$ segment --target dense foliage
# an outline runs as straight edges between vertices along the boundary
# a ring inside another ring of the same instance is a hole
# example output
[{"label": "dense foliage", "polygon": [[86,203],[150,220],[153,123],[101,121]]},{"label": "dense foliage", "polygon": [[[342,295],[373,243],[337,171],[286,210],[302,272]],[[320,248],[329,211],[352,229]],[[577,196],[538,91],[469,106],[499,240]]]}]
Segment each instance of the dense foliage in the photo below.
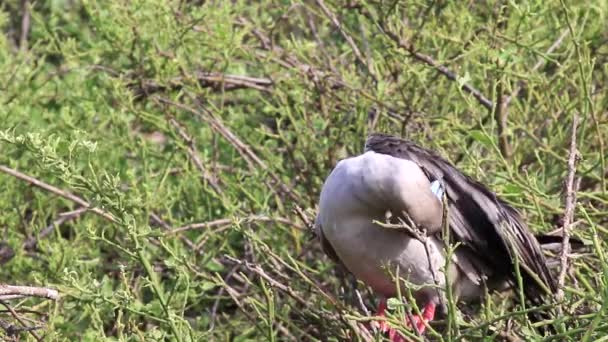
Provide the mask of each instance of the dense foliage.
[{"label": "dense foliage", "polygon": [[[564,225],[564,200],[573,118],[578,115],[576,193],[573,233],[591,246],[591,253],[571,260],[572,268],[565,280],[565,300],[554,304],[561,314],[553,321],[535,324],[555,326],[554,340],[594,340],[608,332],[608,267],[603,253],[608,239],[607,149],[608,131],[608,2],[536,1],[522,3],[495,1],[186,1],[6,0],[0,3],[0,214],[0,283],[56,288],[62,296],[57,301],[31,298],[1,302],[15,311],[2,311],[1,339],[94,340],[336,340],[364,338],[366,321],[375,297],[359,282],[362,301],[355,300],[353,283],[326,258],[308,228],[324,178],[339,159],[361,152],[367,132],[378,131],[401,135],[437,151],[521,210],[532,231],[549,232]],[[445,332],[441,322],[426,336],[432,339],[541,338],[526,317],[526,307],[496,293],[479,305],[451,312]],[[13,169],[58,189],[57,193],[9,172]],[[41,326],[30,333],[23,326]],[[83,210],[89,203],[98,210]]]}]

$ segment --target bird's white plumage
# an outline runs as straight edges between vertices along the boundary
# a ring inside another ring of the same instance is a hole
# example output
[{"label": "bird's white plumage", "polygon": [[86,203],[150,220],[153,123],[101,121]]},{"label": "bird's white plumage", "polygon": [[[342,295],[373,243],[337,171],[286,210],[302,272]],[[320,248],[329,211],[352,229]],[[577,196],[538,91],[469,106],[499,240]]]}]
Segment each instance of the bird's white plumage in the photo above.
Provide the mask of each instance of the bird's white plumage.
[{"label": "bird's white plumage", "polygon": [[[394,213],[406,212],[415,222],[431,231],[437,231],[441,228],[442,207],[440,197],[441,189],[431,183],[417,164],[411,161],[373,152],[367,152],[362,155],[342,160],[331,173],[325,182],[321,193],[320,206],[317,222],[321,229],[324,237],[329,243],[342,263],[358,278],[369,285],[376,291],[386,296],[393,296],[396,291],[395,282],[389,271],[394,272],[398,266],[401,277],[416,285],[427,286],[416,292],[415,296],[424,301],[432,300],[438,303],[439,299],[437,290],[433,288],[436,283],[440,286],[444,285],[445,277],[443,272],[445,261],[442,242],[434,236],[430,238],[430,259],[427,255],[424,244],[406,233],[381,227],[372,221],[384,221],[386,212],[390,211]],[[461,279],[458,290],[461,296],[468,296],[470,292],[476,293],[479,286],[458,271],[458,267],[452,264],[448,271],[448,278],[452,280]]]}]

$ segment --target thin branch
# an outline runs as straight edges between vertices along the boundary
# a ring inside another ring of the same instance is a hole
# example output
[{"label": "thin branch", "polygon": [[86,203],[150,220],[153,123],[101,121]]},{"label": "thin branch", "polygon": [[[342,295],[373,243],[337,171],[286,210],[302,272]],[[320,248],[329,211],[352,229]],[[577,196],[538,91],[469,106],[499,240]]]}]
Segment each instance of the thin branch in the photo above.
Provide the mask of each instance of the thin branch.
[{"label": "thin branch", "polygon": [[560,257],[561,267],[558,279],[558,290],[556,296],[558,300],[562,300],[564,296],[564,283],[568,268],[568,261],[570,250],[570,230],[573,220],[576,203],[576,186],[578,182],[575,182],[576,166],[578,158],[578,154],[576,142],[576,136],[578,121],[578,115],[574,113],[572,120],[572,131],[568,162],[568,170],[566,182],[566,186],[565,207],[563,224],[562,229],[562,249]]},{"label": "thin branch", "polygon": [[[582,88],[584,94],[583,111],[583,115],[590,114],[595,127],[599,144],[599,150],[601,166],[601,172],[603,175],[606,171],[606,160],[604,150],[603,134],[594,110],[594,104],[591,98],[589,86],[592,81],[587,79],[583,65],[583,57],[580,45],[576,37],[570,17],[569,11],[564,0],[560,0],[570,35],[572,36],[576,54],[578,59],[577,60],[578,71],[580,79],[580,88]],[[606,176],[601,179],[603,194],[606,194]],[[593,68],[591,65],[589,74]]]},{"label": "thin branch", "polygon": [[313,220],[310,219],[302,209],[301,207],[296,204],[294,206],[292,211],[301,219],[308,231],[315,233],[314,232],[314,224]]},{"label": "thin branch", "polygon": [[45,298],[53,300],[57,300],[59,297],[58,291],[53,289],[42,287],[19,286],[0,284],[0,300],[3,300],[5,296],[14,296],[16,295],[30,297],[36,297]]},{"label": "thin branch", "polygon": [[[43,327],[41,326],[34,326],[18,327],[10,323],[0,320],[0,328],[4,330],[5,331],[7,336],[14,336],[22,332],[29,332],[35,330],[41,329]],[[3,312],[7,312],[12,314],[11,310],[0,310]]]},{"label": "thin branch", "polygon": [[[546,56],[554,52],[561,44],[570,31],[565,28],[555,42],[547,49],[543,55]],[[511,93],[504,101],[504,106],[507,107],[509,106],[512,99],[518,96],[522,89],[523,83],[519,82],[515,87]],[[536,72],[539,69],[546,63],[546,58],[539,58],[536,64],[532,67],[531,72],[532,73]]]},{"label": "thin branch", "polygon": [[79,209],[59,214],[59,218],[55,220],[49,225],[40,231],[40,233],[27,239],[24,244],[24,249],[29,250],[33,249],[37,244],[39,240],[44,238],[50,234],[54,229],[67,221],[77,218],[83,213],[89,209],[86,207],[81,207]]},{"label": "thin branch", "polygon": [[[401,38],[396,34],[387,29],[385,26],[378,23],[378,26],[382,28],[383,33],[401,48],[407,51],[413,58],[430,66],[449,79],[460,83],[461,78],[455,73],[450,70],[445,66],[436,61],[430,56],[417,51],[415,47],[412,43]],[[493,102],[487,98],[477,89],[466,83],[461,83],[461,89],[470,94],[483,106],[490,111],[494,106]],[[370,20],[375,20],[367,15]]]},{"label": "thin branch", "polygon": [[[217,314],[220,302],[223,294],[227,287],[222,286],[216,295],[216,298],[212,306],[210,314],[210,318],[209,329],[212,330],[215,326],[215,322],[217,318]],[[235,272],[240,268],[240,265],[234,265],[230,271],[226,275],[223,279],[223,283],[227,283]]]},{"label": "thin branch", "polygon": [[304,231],[305,228],[298,224],[286,218],[278,217],[272,217],[260,215],[253,215],[241,219],[237,218],[232,219],[228,218],[219,219],[207,222],[199,223],[194,223],[183,226],[169,230],[166,234],[174,234],[185,231],[197,229],[201,229],[214,227],[226,225],[236,222],[243,221],[247,223],[254,222],[276,222],[294,227]]},{"label": "thin branch", "polygon": [[[161,227],[166,231],[170,231],[172,229],[171,228],[163,219],[153,212],[151,213],[150,214],[150,219],[160,226]],[[182,235],[179,237],[186,246],[193,250],[196,250],[196,247],[194,243],[189,239],[185,236]]]},{"label": "thin branch", "polygon": [[90,211],[112,222],[117,223],[117,219],[111,214],[100,208],[92,207],[90,203],[83,199],[69,192],[43,182],[37,179],[3,165],[0,165],[0,171],[27,182],[35,186],[50,192],[63,198],[73,202]]},{"label": "thin branch", "polygon": [[281,283],[266,273],[259,265],[237,259],[228,255],[224,255],[225,258],[234,264],[240,265],[252,272],[256,274],[262,279],[266,280],[270,286],[279,290],[285,293],[298,302],[299,305],[307,306],[307,300],[301,296],[290,287],[287,285]]},{"label": "thin branch", "polygon": [[206,109],[205,114],[187,105],[173,101],[167,98],[155,95],[154,99],[159,103],[168,104],[184,111],[192,113],[209,125],[213,130],[217,132],[235,148],[243,158],[252,171],[256,170],[256,165],[267,173],[275,184],[268,182],[267,185],[274,190],[274,185],[278,186],[281,191],[289,196],[292,201],[299,202],[300,198],[294,191],[281,181],[280,177],[270,171],[267,165],[257,155],[250,146],[246,144],[237,136],[220,120],[215,118],[215,116]]},{"label": "thin branch", "polygon": [[223,197],[223,192],[214,176],[204,167],[203,163],[200,158],[200,154],[197,149],[194,140],[186,131],[178,121],[172,116],[168,116],[168,121],[177,131],[179,135],[187,146],[187,152],[190,158],[196,167],[200,172],[202,177],[212,188],[220,197]]},{"label": "thin branch", "polygon": [[501,80],[498,85],[497,94],[497,102],[494,113],[495,118],[497,125],[497,129],[499,146],[501,153],[505,159],[510,159],[512,152],[510,144],[507,136],[508,108],[508,103],[509,97],[503,94],[503,81]]},{"label": "thin branch", "polygon": [[10,305],[1,299],[0,300],[0,304],[4,305],[9,311],[11,314],[24,328],[23,330],[27,331],[38,341],[42,341],[42,338],[36,333],[33,328],[27,325],[27,324]]},{"label": "thin branch", "polygon": [[[501,150],[512,152],[505,133],[509,106],[513,98],[517,97],[523,88],[524,82],[522,81],[517,84],[509,96],[501,96],[503,92],[498,92],[499,98],[499,102],[495,111],[495,119],[496,117],[499,131],[500,146]],[[559,47],[567,35],[569,29],[565,29],[557,39],[545,52],[542,56],[546,56],[554,52]],[[533,73],[545,65],[547,59],[543,57],[538,60],[531,70],[531,73]],[[462,153],[455,158],[455,162],[459,162],[466,155]],[[490,117],[488,116],[483,119],[481,123],[482,126],[486,124]],[[469,139],[467,145],[470,146],[474,141],[474,139]],[[472,129],[480,128],[478,123],[478,125]],[[505,139],[504,143],[501,139]]]},{"label": "thin branch", "polygon": [[[209,88],[220,89],[224,91],[242,89],[253,89],[265,92],[271,92],[271,88],[274,83],[271,79],[254,77],[243,75],[235,75],[212,72],[207,72],[197,71],[193,76],[197,81],[199,86],[203,88]],[[176,77],[171,79],[165,84],[161,84],[153,80],[149,80],[133,81],[130,86],[136,99],[156,93],[169,90],[175,91],[183,88],[188,78],[184,77]],[[112,75],[116,77],[121,75]]]},{"label": "thin branch", "polygon": [[334,14],[325,4],[323,0],[316,0],[316,2],[324,13],[330,20],[338,29],[343,37],[347,42],[351,48],[355,56],[360,63],[365,66],[369,74],[376,83],[377,79],[370,65],[363,56],[353,39],[346,31],[338,19]]},{"label": "thin branch", "polygon": [[271,79],[254,77],[243,75],[234,75],[209,72],[196,72],[196,76],[201,86],[206,86],[216,84],[224,84],[224,90],[228,90],[246,88],[250,88],[266,92],[270,92],[269,87],[275,83]]},{"label": "thin branch", "polygon": [[28,51],[28,39],[30,28],[30,4],[29,0],[22,0],[22,10],[23,12],[21,24],[21,30],[20,34],[19,49],[22,51]]},{"label": "thin branch", "polygon": [[210,115],[205,115],[197,110],[184,104],[176,102],[164,97],[157,96],[153,98],[161,103],[173,106],[184,111],[192,113],[210,125],[213,129],[219,133],[241,153],[251,169],[255,169],[254,163],[265,169],[267,168],[266,164],[252,151],[250,147],[246,145],[237,137],[221,122]]},{"label": "thin branch", "polygon": [[[325,72],[312,65],[301,62],[297,58],[280,47],[273,45],[271,40],[266,34],[256,27],[247,19],[243,17],[239,17],[236,22],[237,25],[251,27],[251,32],[261,43],[263,49],[268,51],[271,53],[267,53],[260,51],[256,51],[256,53],[262,60],[271,60],[287,69],[296,69],[301,75],[305,76],[317,84],[322,80],[330,84],[330,88],[335,89],[343,88],[347,85],[342,79],[340,75],[335,74],[332,72]],[[281,56],[285,59],[274,57],[276,56]]]}]

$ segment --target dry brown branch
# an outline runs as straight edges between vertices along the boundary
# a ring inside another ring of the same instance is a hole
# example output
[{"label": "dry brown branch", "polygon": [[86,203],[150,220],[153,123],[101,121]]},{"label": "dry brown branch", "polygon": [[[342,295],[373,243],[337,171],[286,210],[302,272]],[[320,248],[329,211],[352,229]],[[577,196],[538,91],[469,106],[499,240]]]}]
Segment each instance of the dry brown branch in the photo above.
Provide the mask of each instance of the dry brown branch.
[{"label": "dry brown branch", "polygon": [[356,58],[361,64],[365,66],[369,74],[376,83],[377,79],[370,65],[363,56],[360,51],[353,39],[346,31],[338,19],[335,15],[325,4],[323,0],[316,0],[316,2],[319,6],[323,12],[329,19],[338,29],[343,37],[347,42],[351,48]]},{"label": "dry brown branch", "polygon": [[19,286],[8,285],[0,284],[0,300],[4,300],[6,295],[7,296],[37,297],[45,298],[55,300],[59,299],[59,294],[57,290],[41,287]]},{"label": "dry brown branch", "polygon": [[[276,63],[287,69],[295,69],[302,75],[316,83],[322,80],[328,83],[332,89],[338,89],[347,86],[340,76],[331,72],[326,72],[312,65],[300,61],[294,56],[288,53],[280,47],[273,45],[271,39],[259,29],[253,26],[249,20],[243,17],[238,17],[236,24],[238,25],[251,27],[251,31],[256,38],[260,41],[263,49],[271,52],[256,51],[256,53],[262,60],[271,60]],[[282,58],[278,58],[275,56],[281,56]]]},{"label": "dry brown branch", "polygon": [[[361,95],[371,100],[390,117],[400,122],[405,122],[406,118],[396,113],[401,110],[388,107],[386,103],[377,99],[373,96],[358,87],[352,86],[345,82],[342,77],[328,59],[329,70],[323,70],[313,65],[302,62],[295,56],[286,51],[281,47],[273,45],[271,40],[266,34],[256,27],[255,28],[247,18],[239,17],[236,22],[237,25],[250,27],[252,33],[260,42],[263,49],[270,52],[258,51],[255,52],[259,59],[266,61],[270,60],[287,69],[297,71],[301,76],[305,77],[314,83],[317,88],[321,91],[328,87],[332,90],[346,88]],[[335,97],[336,92],[327,92],[330,96]],[[311,24],[311,28],[315,33],[314,24]],[[318,41],[319,47],[323,49],[321,42]],[[377,112],[377,108],[371,108],[372,111]],[[376,120],[379,116],[375,115],[372,119]],[[404,112],[411,112],[408,108]],[[275,56],[282,56],[280,58]]]},{"label": "dry brown branch", "polygon": [[174,234],[185,231],[197,229],[201,229],[215,227],[219,226],[228,225],[234,222],[242,221],[247,223],[254,222],[276,222],[294,227],[299,229],[304,230],[305,228],[298,224],[286,218],[280,217],[272,217],[260,215],[254,215],[243,218],[236,218],[232,219],[228,218],[219,219],[207,222],[199,223],[194,223],[175,228],[167,232],[167,234]]},{"label": "dry brown branch", "polygon": [[24,327],[22,330],[27,331],[38,341],[42,341],[42,338],[36,333],[34,328],[27,325],[27,324],[11,306],[7,303],[4,300],[0,299],[0,304],[4,305],[15,319],[16,320]]},{"label": "dry brown branch", "polygon": [[197,72],[195,75],[201,86],[210,86],[218,84],[224,84],[224,89],[227,90],[247,88],[250,88],[266,92],[270,91],[269,87],[273,85],[273,81],[268,78],[260,78],[241,75],[234,75],[217,73],[207,72]]},{"label": "dry brown branch", "polygon": [[95,207],[91,207],[91,204],[85,200],[73,194],[43,182],[37,179],[3,165],[0,165],[0,171],[27,182],[31,184],[73,202],[90,211],[112,222],[117,223],[117,219],[111,214],[100,208]]},{"label": "dry brown branch", "polygon": [[[300,304],[307,308],[306,299],[301,296],[288,285],[286,285],[275,279],[265,272],[263,268],[257,264],[237,259],[228,255],[224,255],[224,258],[233,264],[240,266],[256,275],[267,282],[272,287],[286,294]],[[321,314],[327,319],[334,320],[341,320],[349,326],[357,335],[357,337],[361,338],[365,341],[371,341],[372,338],[368,330],[363,326],[357,322],[347,319],[340,313],[338,315],[334,315],[323,312],[318,312]],[[236,296],[230,292],[231,288],[226,288],[230,296],[235,300]],[[242,278],[237,274],[232,275],[236,279]],[[284,264],[284,260],[279,259],[280,262]],[[241,279],[240,281],[246,283],[245,279]],[[337,305],[339,304],[334,300],[332,302]],[[284,275],[283,278],[290,279]],[[236,303],[241,307],[237,301]]]},{"label": "dry brown branch", "polygon": [[248,262],[237,259],[227,255],[223,256],[231,262],[242,266],[246,269],[254,273],[269,283],[269,285],[285,293],[298,302],[298,304],[305,306],[307,305],[307,300],[301,296],[295,291],[287,285],[281,283],[273,278],[269,275],[258,265]]},{"label": "dry brown branch", "polygon": [[[263,279],[272,287],[286,294],[295,300],[300,305],[307,306],[307,300],[300,295],[290,287],[278,281],[265,272],[263,268],[256,264],[245,261],[242,261],[231,256],[225,255],[224,257],[233,264],[239,265],[252,272],[262,279]],[[349,320],[344,321],[361,337],[366,341],[371,339],[369,332],[358,324]],[[339,318],[332,315],[331,319],[337,319]]]},{"label": "dry brown branch", "polygon": [[210,125],[212,129],[221,134],[227,141],[231,143],[244,158],[251,169],[255,169],[255,164],[259,164],[263,169],[267,168],[266,164],[252,151],[250,147],[245,144],[237,137],[221,122],[211,115],[206,115],[193,108],[181,103],[176,102],[164,97],[156,96],[153,98],[161,103],[173,106],[184,111],[189,112],[195,115],[206,123]]},{"label": "dry brown branch", "polygon": [[[209,328],[210,330],[214,328],[220,301],[224,292],[226,291],[226,287],[222,286],[216,295],[216,298],[210,312],[210,319]],[[223,279],[222,283],[227,283],[235,272],[240,268],[240,265],[234,265],[226,275]]]},{"label": "dry brown branch", "polygon": [[[5,332],[8,337],[11,337],[16,336],[12,339],[7,340],[10,341],[20,341],[15,337],[18,335],[23,332],[28,332],[40,329],[43,327],[41,326],[34,326],[18,327],[10,323],[0,320],[0,328],[5,331]],[[11,310],[0,310],[3,312],[11,313],[12,316],[12,314]],[[16,309],[15,312],[17,312]]]},{"label": "dry brown branch", "polygon": [[[499,142],[499,146],[502,154],[505,159],[509,159],[511,157],[512,151],[507,135],[507,121],[510,102],[511,102],[513,98],[517,97],[523,88],[523,82],[519,82],[508,96],[504,95],[503,84],[504,83],[500,82],[497,91],[497,95],[498,101],[495,108],[495,118],[497,125]],[[545,51],[544,55],[548,55],[558,48],[568,33],[568,29],[564,29],[555,42]],[[532,74],[542,67],[546,62],[546,58],[540,58],[531,70]]]},{"label": "dry brown branch", "polygon": [[560,258],[561,267],[558,279],[558,290],[556,296],[558,301],[563,300],[564,294],[564,285],[565,279],[568,269],[568,261],[570,250],[570,230],[573,220],[576,203],[576,187],[578,182],[575,182],[576,166],[578,158],[578,154],[576,142],[576,136],[578,121],[578,115],[574,113],[572,120],[572,130],[571,141],[568,160],[568,171],[565,185],[566,189],[565,198],[565,207],[562,231],[562,248]]},{"label": "dry brown branch", "polygon": [[[159,96],[155,96],[154,99],[159,103],[170,105],[182,110],[193,114],[208,124],[209,124],[212,129],[217,132],[235,148],[243,158],[253,172],[258,167],[265,171],[269,171],[268,167],[247,144],[243,143],[229,128],[225,126],[223,122],[215,117],[212,113],[205,111],[205,114],[187,105],[173,101],[167,98]],[[277,175],[271,172],[267,173],[274,183],[267,183],[267,186],[274,190],[274,185],[278,185],[281,191],[289,196],[292,201],[299,202],[299,196],[291,189],[287,185],[283,183]]]},{"label": "dry brown branch", "polygon": [[[544,55],[548,55],[554,52],[561,44],[570,31],[566,29],[561,32],[561,33],[555,42],[545,51]],[[523,85],[522,83],[518,83],[513,90],[509,96],[504,100],[504,105],[507,109],[512,99],[518,96],[522,89]],[[531,72],[532,73],[536,72],[539,69],[546,63],[546,58],[540,58],[534,66],[532,67]]]},{"label": "dry brown branch", "polygon": [[502,155],[504,159],[510,159],[512,152],[510,144],[508,140],[507,133],[507,127],[508,109],[507,104],[508,96],[503,95],[503,82],[499,81],[497,92],[497,103],[494,112],[497,125],[499,147]]},{"label": "dry brown branch", "polygon": [[[377,22],[368,12],[362,12],[367,18],[375,22],[382,29],[383,33],[399,47],[407,51],[413,58],[430,66],[449,79],[453,81],[459,82],[460,78],[458,75],[450,70],[445,66],[436,61],[430,56],[417,51],[414,45],[410,42],[402,38],[398,35],[390,30],[382,23]],[[492,101],[485,97],[480,91],[468,84],[464,83],[460,86],[462,90],[470,94],[483,106],[488,110],[492,110],[494,105]]]},{"label": "dry brown branch", "polygon": [[[69,192],[45,183],[39,180],[21,173],[15,170],[2,165],[0,165],[0,171],[27,182],[35,186],[64,198],[80,205],[82,207],[76,210],[60,214],[58,219],[53,222],[39,233],[37,237],[32,237],[27,239],[24,244],[24,249],[31,249],[35,247],[39,239],[46,237],[52,232],[54,228],[64,223],[69,220],[79,217],[83,212],[90,211],[98,215],[115,223],[117,222],[113,215],[99,208],[91,207],[89,203],[83,199]],[[164,223],[161,219],[154,214],[151,214],[151,218],[160,224]],[[185,244],[192,248],[194,247],[194,244],[190,241],[183,237]],[[1,291],[0,296],[2,296]]]},{"label": "dry brown branch", "polygon": [[[242,75],[235,75],[212,72],[205,72],[199,71],[194,73],[191,77],[195,79],[200,87],[205,88],[210,88],[222,90],[253,89],[264,92],[270,92],[274,82],[268,78],[261,78]],[[190,77],[176,77],[171,79],[165,84],[161,84],[153,80],[134,80],[130,85],[136,100],[145,96],[149,96],[156,93],[169,90],[173,91],[182,89]],[[116,77],[121,75],[112,75]]]},{"label": "dry brown branch", "polygon": [[22,0],[22,10],[23,12],[21,24],[21,30],[20,34],[19,49],[22,51],[28,51],[28,39],[30,28],[30,4],[29,0]]},{"label": "dry brown branch", "polygon": [[302,209],[299,205],[294,205],[293,211],[302,221],[305,225],[309,232],[310,231],[314,233],[314,225],[313,220],[310,219]]},{"label": "dry brown branch", "polygon": [[81,208],[71,211],[59,214],[59,218],[54,221],[49,225],[40,231],[40,233],[27,239],[24,244],[24,249],[29,250],[35,248],[39,240],[44,238],[50,234],[55,228],[68,221],[79,217],[82,213],[86,212],[88,208],[82,206]]},{"label": "dry brown branch", "polygon": [[223,197],[223,192],[214,176],[204,167],[203,163],[200,158],[200,155],[197,149],[193,138],[187,133],[185,129],[174,117],[168,115],[168,121],[176,130],[186,145],[188,154],[190,158],[194,164],[200,172],[203,179],[211,186],[214,191],[218,196]]},{"label": "dry brown branch", "polygon": [[[161,227],[166,231],[170,231],[171,227],[160,217],[153,212],[151,213],[150,214],[150,219]],[[179,237],[182,242],[188,247],[192,250],[195,250],[196,248],[195,244],[189,239],[183,235]]]}]

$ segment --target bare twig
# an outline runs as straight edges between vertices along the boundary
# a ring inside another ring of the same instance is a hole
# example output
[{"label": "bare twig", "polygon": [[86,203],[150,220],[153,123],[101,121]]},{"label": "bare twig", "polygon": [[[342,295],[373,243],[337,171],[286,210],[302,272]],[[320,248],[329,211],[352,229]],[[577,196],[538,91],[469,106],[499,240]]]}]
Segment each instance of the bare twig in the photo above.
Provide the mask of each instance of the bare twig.
[{"label": "bare twig", "polygon": [[[10,323],[0,320],[0,328],[4,330],[9,337],[17,335],[22,332],[27,332],[40,329],[43,327],[41,326],[36,326],[18,327]],[[4,312],[13,313],[9,310],[1,310]]]},{"label": "bare twig", "polygon": [[[576,35],[570,18],[570,14],[564,0],[560,0],[564,14],[565,19],[570,35],[573,39],[573,42],[578,60],[577,61],[578,71],[580,79],[580,87],[582,90],[584,95],[583,108],[583,114],[585,115],[590,114],[596,130],[596,134],[599,144],[599,149],[601,168],[601,174],[607,173],[603,134],[599,122],[594,109],[594,104],[591,97],[589,86],[591,82],[586,78],[592,75],[585,75],[585,69],[583,66],[583,56],[580,44],[576,38]],[[602,177],[601,180],[603,194],[606,195],[606,177]]]},{"label": "bare twig", "polygon": [[24,328],[23,330],[27,331],[38,341],[42,341],[42,338],[36,333],[33,328],[27,325],[27,324],[11,306],[7,303],[1,299],[0,300],[0,304],[4,305],[9,311],[11,314]]},{"label": "bare twig", "polygon": [[[171,229],[171,227],[159,216],[153,212],[151,213],[150,214],[150,219],[160,226],[161,227],[166,231],[172,230]],[[184,244],[188,247],[193,250],[197,249],[196,248],[195,244],[189,239],[185,236],[181,235],[180,238]]]},{"label": "bare twig", "polygon": [[30,28],[30,4],[29,0],[22,0],[22,10],[23,12],[21,24],[21,30],[20,34],[19,49],[22,51],[28,51],[28,39]]},{"label": "bare twig", "polygon": [[323,0],[315,0],[323,12],[338,29],[343,37],[347,42],[351,48],[356,58],[361,64],[365,66],[369,74],[376,83],[377,79],[370,65],[363,56],[353,39],[346,31],[343,27],[338,19],[334,14],[325,4]]},{"label": "bare twig", "polygon": [[[246,144],[237,136],[220,120],[215,118],[213,114],[205,110],[206,114],[184,104],[176,102],[164,97],[156,96],[154,98],[157,102],[170,105],[182,110],[192,113],[205,122],[209,124],[212,129],[217,132],[235,148],[241,155],[252,171],[258,167],[265,171],[269,171],[268,166],[257,155],[250,146]],[[266,183],[270,188],[274,190],[274,186],[278,186],[281,191],[289,196],[292,201],[299,202],[300,200],[299,196],[289,187],[280,180],[279,176],[272,172],[267,172],[273,183]]]},{"label": "bare twig", "polygon": [[[274,83],[271,79],[247,76],[243,75],[235,75],[212,72],[206,72],[200,71],[194,73],[193,77],[195,78],[201,88],[207,88],[222,89],[223,91],[241,89],[253,89],[265,92],[270,92],[271,88]],[[144,96],[149,96],[155,93],[169,90],[174,91],[182,89],[187,81],[187,77],[176,77],[171,79],[165,84],[161,84],[153,80],[142,80],[138,81],[134,80],[130,85],[134,95],[138,99]],[[121,75],[112,75],[116,77]]]},{"label": "bare twig", "polygon": [[562,229],[562,248],[560,257],[561,267],[558,279],[558,290],[556,296],[558,300],[562,300],[564,296],[564,283],[568,268],[568,261],[570,250],[570,230],[574,215],[574,212],[576,204],[576,184],[575,180],[576,168],[578,154],[576,142],[576,136],[578,120],[578,115],[574,113],[572,120],[572,131],[568,162],[568,170],[566,182],[565,207],[563,224]]},{"label": "bare twig", "polygon": [[240,265],[259,276],[261,278],[267,281],[269,285],[285,293],[298,302],[298,304],[306,306],[307,304],[307,300],[301,296],[289,286],[281,283],[269,275],[258,265],[248,262],[237,259],[228,255],[223,256],[232,263]]},{"label": "bare twig", "polygon": [[54,221],[46,227],[40,231],[40,233],[27,239],[24,244],[24,249],[29,250],[33,249],[37,244],[39,240],[44,238],[50,234],[54,229],[67,221],[74,219],[78,217],[89,209],[86,207],[81,207],[81,208],[71,211],[59,214],[59,218]]},{"label": "bare twig", "polygon": [[[407,51],[413,58],[430,66],[449,79],[453,81],[460,82],[461,78],[455,73],[450,70],[445,66],[436,61],[430,56],[417,51],[414,45],[388,29],[386,26],[376,22],[386,36],[390,38],[397,46]],[[466,83],[461,83],[461,89],[470,94],[483,106],[488,110],[492,110],[494,105],[492,101],[487,98],[477,89]],[[365,15],[371,20],[375,21],[369,14]]]},{"label": "bare twig", "polygon": [[266,92],[270,91],[269,87],[273,85],[273,81],[268,78],[261,78],[242,75],[234,75],[209,72],[197,72],[196,75],[200,85],[204,86],[208,84],[216,84],[223,83],[225,91],[226,90],[246,88],[250,88]]},{"label": "bare twig", "polygon": [[314,223],[313,223],[302,209],[301,207],[296,204],[295,206],[294,204],[293,212],[301,219],[308,231],[314,232]]},{"label": "bare twig", "polygon": [[[217,317],[217,311],[219,307],[220,301],[225,290],[226,292],[226,287],[222,286],[216,295],[216,300],[215,300],[210,313],[210,319],[209,328],[210,330],[214,328],[216,319]],[[227,283],[235,272],[240,268],[240,265],[236,264],[238,265],[234,265],[224,278],[223,283]]]},{"label": "bare twig", "polygon": [[242,221],[247,223],[254,222],[276,222],[294,227],[304,231],[305,228],[298,224],[286,218],[280,217],[274,217],[259,215],[253,215],[243,218],[233,218],[235,219],[227,218],[219,219],[207,222],[199,223],[194,223],[183,226],[169,230],[166,234],[174,234],[185,231],[197,229],[201,229],[214,227],[226,225],[236,222]]},{"label": "bare twig", "polygon": [[200,158],[200,154],[197,149],[194,140],[186,131],[178,121],[173,117],[168,115],[168,121],[177,131],[179,135],[187,146],[187,152],[195,166],[200,172],[202,177],[211,187],[218,196],[223,197],[223,193],[214,175],[213,175],[204,167],[203,163]]},{"label": "bare twig", "polygon": [[[271,39],[259,29],[253,26],[249,20],[243,17],[238,17],[236,24],[243,26],[250,26],[253,34],[260,42],[263,49],[272,52],[270,53],[266,53],[261,51],[257,51],[256,54],[265,60],[269,59],[272,60],[286,69],[295,69],[301,74],[307,77],[316,83],[322,80],[329,83],[332,89],[343,88],[346,84],[339,75],[332,73],[325,72],[312,65],[301,62],[294,56],[290,54],[280,47],[273,45]],[[283,56],[283,59],[274,57],[275,56]]]},{"label": "bare twig", "polygon": [[512,153],[510,144],[509,143],[507,135],[507,127],[508,109],[507,102],[509,98],[505,95],[503,95],[503,81],[499,81],[497,92],[497,103],[494,111],[498,134],[499,146],[501,153],[505,159],[510,159]]},{"label": "bare twig", "polygon": [[27,182],[31,184],[73,202],[90,211],[112,222],[117,223],[117,219],[111,214],[100,208],[92,207],[90,203],[83,199],[73,194],[43,182],[37,179],[3,165],[0,165],[0,171]]},{"label": "bare twig", "polygon": [[[561,44],[565,38],[568,34],[569,30],[568,29],[564,29],[554,43],[545,51],[544,56],[548,55],[554,52]],[[518,96],[522,89],[523,83],[519,82],[515,87],[509,96],[508,95],[504,101],[505,108],[509,108],[508,107],[512,99]],[[546,63],[546,58],[539,58],[536,64],[532,67],[531,72],[532,73],[536,72],[539,69]]]},{"label": "bare twig", "polygon": [[[286,294],[295,300],[300,305],[307,306],[307,300],[295,291],[289,286],[281,283],[266,273],[262,267],[256,264],[234,258],[228,255],[223,255],[226,259],[234,264],[239,265],[252,272],[262,279],[263,279],[272,287]],[[356,323],[346,319],[346,323],[361,337],[366,341],[371,339],[371,337],[366,329],[360,326]],[[327,318],[337,319],[338,318],[333,315]]]},{"label": "bare twig", "polygon": [[3,300],[5,296],[16,296],[14,295],[29,297],[38,297],[56,300],[59,298],[59,294],[57,290],[52,289],[43,287],[17,286],[0,284],[0,300]]},{"label": "bare twig", "polygon": [[265,169],[267,168],[266,164],[253,152],[250,147],[245,144],[237,137],[222,123],[210,115],[206,115],[191,107],[181,103],[176,102],[164,97],[157,96],[153,98],[161,103],[173,106],[184,111],[192,113],[210,125],[212,129],[213,129],[219,133],[241,153],[251,169],[255,169],[255,163]]},{"label": "bare twig", "polygon": [[[506,152],[512,153],[511,149],[506,136],[506,129],[509,106],[512,99],[517,97],[523,88],[523,81],[517,84],[509,95],[507,96],[502,95],[502,89],[498,94],[499,102],[495,110],[495,116],[498,126],[499,142],[502,154],[506,156],[502,149]],[[559,47],[568,33],[568,29],[565,29],[551,46],[545,51],[544,56],[549,55]],[[546,58],[540,58],[531,69],[532,73],[541,68],[546,62]],[[490,117],[490,116],[483,118],[480,126],[486,125]],[[455,162],[459,162],[466,154],[462,153],[455,158]],[[474,139],[469,139],[467,145],[471,145]],[[477,128],[480,127],[478,123]]]}]

